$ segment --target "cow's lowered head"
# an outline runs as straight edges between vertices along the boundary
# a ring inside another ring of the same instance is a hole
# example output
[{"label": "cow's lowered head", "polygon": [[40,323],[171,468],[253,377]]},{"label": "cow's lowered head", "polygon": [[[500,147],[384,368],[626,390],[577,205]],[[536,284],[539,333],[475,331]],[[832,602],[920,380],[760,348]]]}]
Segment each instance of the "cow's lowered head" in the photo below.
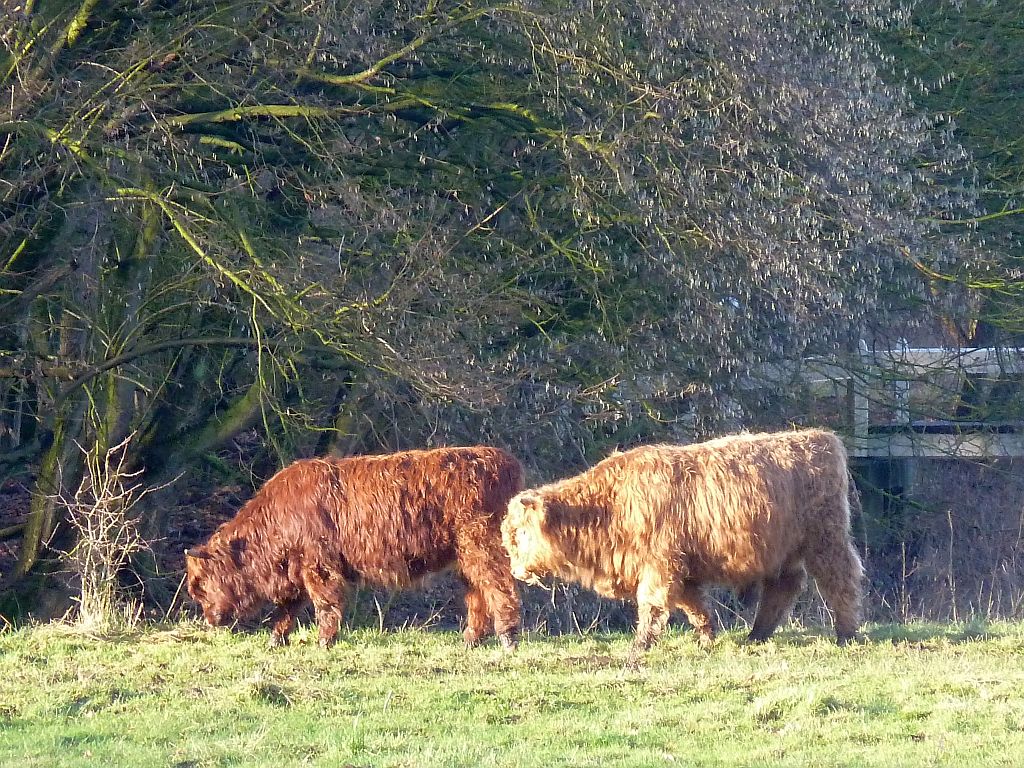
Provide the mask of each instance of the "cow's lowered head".
[{"label": "cow's lowered head", "polygon": [[213,626],[222,626],[247,617],[258,605],[260,597],[252,593],[252,588],[246,588],[242,573],[246,542],[244,538],[234,538],[228,541],[222,541],[215,536],[207,545],[185,549],[186,583],[189,594],[200,606],[207,623]]},{"label": "cow's lowered head", "polygon": [[509,503],[508,512],[502,523],[502,542],[509,555],[512,573],[515,578],[529,584],[536,585],[540,583],[541,578],[552,574],[555,555],[548,534],[544,497],[535,491],[525,491],[513,497]]}]

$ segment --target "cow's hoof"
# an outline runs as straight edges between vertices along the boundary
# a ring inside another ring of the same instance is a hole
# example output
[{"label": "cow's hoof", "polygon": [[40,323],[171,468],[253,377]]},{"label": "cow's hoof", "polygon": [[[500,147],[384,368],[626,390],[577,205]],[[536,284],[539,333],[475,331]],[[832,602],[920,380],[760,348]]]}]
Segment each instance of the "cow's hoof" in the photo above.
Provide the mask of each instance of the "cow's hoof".
[{"label": "cow's hoof", "polygon": [[746,638],[746,643],[754,645],[758,645],[766,643],[769,639],[771,635],[755,631],[751,631]]},{"label": "cow's hoof", "polygon": [[481,644],[483,638],[477,631],[470,628],[468,628],[463,631],[463,637],[464,643],[467,648],[473,648]]},{"label": "cow's hoof", "polygon": [[714,635],[709,633],[697,633],[697,642],[698,646],[702,651],[709,652],[713,649],[715,642]]},{"label": "cow's hoof", "polygon": [[287,636],[279,635],[271,633],[269,644],[269,648],[273,649],[286,646],[290,643]]},{"label": "cow's hoof", "polygon": [[515,651],[518,646],[518,638],[513,634],[500,634],[498,637],[500,643],[503,648],[508,651]]},{"label": "cow's hoof", "polygon": [[864,638],[856,633],[849,634],[843,633],[845,634],[838,634],[836,638],[836,642],[838,646],[842,647],[850,645],[860,644],[864,642]]},{"label": "cow's hoof", "polygon": [[318,645],[322,648],[326,649],[332,647],[336,642],[336,637],[333,636],[329,637],[325,637],[321,636],[318,640]]}]

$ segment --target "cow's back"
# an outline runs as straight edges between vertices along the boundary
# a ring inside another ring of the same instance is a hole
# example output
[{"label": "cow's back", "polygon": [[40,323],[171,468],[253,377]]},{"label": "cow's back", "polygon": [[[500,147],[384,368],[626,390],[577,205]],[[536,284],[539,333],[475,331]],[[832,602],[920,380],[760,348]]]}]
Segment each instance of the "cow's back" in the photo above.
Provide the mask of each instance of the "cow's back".
[{"label": "cow's back", "polygon": [[820,537],[848,529],[848,479],[845,450],[835,434],[816,430],[805,430],[800,432],[735,436],[684,449],[677,480],[674,512],[680,534],[679,548],[690,555],[688,566],[701,579],[721,583],[743,583],[755,576],[771,575]]},{"label": "cow's back", "polygon": [[454,563],[458,536],[468,528],[486,529],[496,536],[508,501],[521,487],[521,471],[516,459],[495,448],[477,447],[410,451],[387,455],[354,457],[333,460],[336,480],[329,498],[324,498],[324,513],[330,517],[331,537],[349,576],[395,586],[406,585],[426,574],[440,570]]},{"label": "cow's back", "polygon": [[245,539],[249,548],[255,547],[273,552],[272,559],[285,547],[294,547],[297,543],[330,535],[334,523],[323,512],[324,500],[333,493],[337,481],[334,463],[329,459],[301,459],[276,472],[240,509],[232,519],[219,526],[207,544],[214,547],[224,546],[232,540]]},{"label": "cow's back", "polygon": [[848,507],[845,502],[848,485],[845,450],[836,435],[816,429],[785,433],[737,435],[688,446],[664,445],[643,446],[606,459],[589,472],[588,483],[608,497],[610,543],[630,559],[663,560],[665,568],[691,574],[697,580],[720,583],[744,583],[756,576],[777,571],[784,560],[823,532],[848,527]]}]

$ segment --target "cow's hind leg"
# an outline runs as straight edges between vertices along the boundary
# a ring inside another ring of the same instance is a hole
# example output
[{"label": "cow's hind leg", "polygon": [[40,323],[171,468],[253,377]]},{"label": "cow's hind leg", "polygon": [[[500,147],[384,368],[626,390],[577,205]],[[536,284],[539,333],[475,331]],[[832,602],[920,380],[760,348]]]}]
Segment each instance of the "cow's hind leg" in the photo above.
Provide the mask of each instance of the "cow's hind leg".
[{"label": "cow's hind leg", "polygon": [[752,629],[748,636],[748,641],[757,643],[764,642],[771,637],[781,621],[792,607],[798,595],[805,585],[805,572],[801,563],[791,563],[786,565],[777,577],[764,579],[761,586],[761,594]]},{"label": "cow's hind leg", "polygon": [[466,597],[467,613],[467,627],[463,637],[468,644],[474,644],[493,632],[497,634],[499,640],[505,648],[514,649],[517,645],[520,626],[520,602],[518,593],[510,571],[506,572],[499,566],[485,566],[478,568],[463,566],[463,573],[468,585]]},{"label": "cow's hind leg", "polygon": [[463,633],[465,644],[472,647],[478,644],[486,637],[495,632],[493,620],[488,610],[484,594],[477,586],[467,583],[465,598],[466,612],[466,627]]},{"label": "cow's hind leg", "polygon": [[684,611],[697,637],[697,641],[701,648],[710,649],[714,641],[714,623],[704,601],[704,596],[699,586],[693,582],[684,582],[674,586],[671,592],[672,603],[676,607]]},{"label": "cow's hind leg", "polygon": [[807,555],[807,569],[814,580],[826,604],[833,611],[837,643],[842,645],[854,639],[860,626],[864,575],[863,568],[859,555],[845,536],[843,541],[837,542],[834,547],[815,550]]},{"label": "cow's hind leg", "polygon": [[295,625],[296,613],[303,603],[303,599],[300,598],[283,602],[277,606],[271,618],[272,622],[270,647],[280,647],[288,644],[288,637]]},{"label": "cow's hind leg", "polygon": [[319,644],[324,647],[328,647],[334,643],[341,623],[347,585],[343,576],[322,565],[314,565],[303,570],[302,576],[305,587],[315,609],[318,628]]},{"label": "cow's hind leg", "polygon": [[514,649],[517,644],[520,625],[520,599],[506,554],[501,544],[499,531],[487,529],[476,536],[468,535],[461,537],[458,556],[460,571],[467,584],[466,602],[467,612],[467,626],[463,636],[467,644],[474,645],[493,631],[505,648]]}]

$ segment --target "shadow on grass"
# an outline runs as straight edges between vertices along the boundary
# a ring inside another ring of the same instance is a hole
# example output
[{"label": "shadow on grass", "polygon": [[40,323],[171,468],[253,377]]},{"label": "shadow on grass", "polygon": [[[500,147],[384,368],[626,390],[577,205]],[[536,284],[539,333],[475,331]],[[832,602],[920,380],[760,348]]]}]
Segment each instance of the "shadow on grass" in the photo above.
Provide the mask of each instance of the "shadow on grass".
[{"label": "shadow on grass", "polygon": [[[857,645],[874,644],[932,643],[937,641],[948,644],[958,644],[998,637],[1007,632],[983,620],[975,620],[965,623],[919,623],[872,625],[861,630],[853,644]],[[802,627],[780,629],[768,642],[780,645],[803,647],[825,642],[835,644],[835,635],[827,627]],[[746,644],[743,633],[736,633],[735,637],[738,644]]]},{"label": "shadow on grass", "polygon": [[[881,644],[911,644],[942,643],[952,645],[997,638],[1011,632],[995,622],[979,619],[964,623],[922,623],[873,625],[863,628],[852,645]],[[753,648],[774,646],[791,647],[807,647],[820,644],[836,645],[836,637],[829,627],[815,626],[792,626],[781,628],[765,643],[750,643],[745,630],[733,629],[718,632],[714,648],[720,647],[725,643],[736,646]],[[683,643],[690,639],[691,632],[684,629],[676,635]]]},{"label": "shadow on grass", "polygon": [[984,620],[979,619],[963,623],[945,624],[931,623],[895,624],[879,625],[871,628],[867,634],[869,641],[882,643],[887,642],[894,644],[909,643],[922,643],[940,641],[950,644],[960,644],[997,637],[1005,633]]},{"label": "shadow on grass", "polygon": [[[245,626],[214,628],[194,620],[161,622],[143,621],[131,629],[102,633],[88,632],[74,625],[56,622],[39,626],[49,638],[58,637],[71,647],[80,642],[84,646],[98,640],[112,645],[161,644],[217,644],[240,641],[269,646],[269,631],[264,627]],[[1007,626],[979,619],[964,623],[923,623],[869,625],[859,634],[856,644],[959,644],[992,639],[1014,633]],[[632,641],[633,631],[594,632],[555,634],[528,630],[522,634],[522,643],[558,646],[565,652],[578,642],[587,646],[580,654],[570,654],[565,662],[585,668],[599,668],[620,663],[621,646]],[[780,628],[766,644],[748,644],[745,629],[720,630],[713,650],[724,646],[767,647],[803,647],[835,643],[835,636],[827,626],[790,626]],[[452,646],[463,647],[459,630],[432,626],[409,626],[385,628],[383,632],[367,627],[345,626],[339,635],[341,645],[370,643],[374,645],[404,642],[410,635],[419,634],[433,636],[450,635]],[[674,626],[658,645],[696,643],[692,631],[688,628]],[[297,646],[316,646],[316,630],[315,623],[297,627],[291,642]],[[499,646],[497,640],[491,636],[479,646],[485,650]]]}]

